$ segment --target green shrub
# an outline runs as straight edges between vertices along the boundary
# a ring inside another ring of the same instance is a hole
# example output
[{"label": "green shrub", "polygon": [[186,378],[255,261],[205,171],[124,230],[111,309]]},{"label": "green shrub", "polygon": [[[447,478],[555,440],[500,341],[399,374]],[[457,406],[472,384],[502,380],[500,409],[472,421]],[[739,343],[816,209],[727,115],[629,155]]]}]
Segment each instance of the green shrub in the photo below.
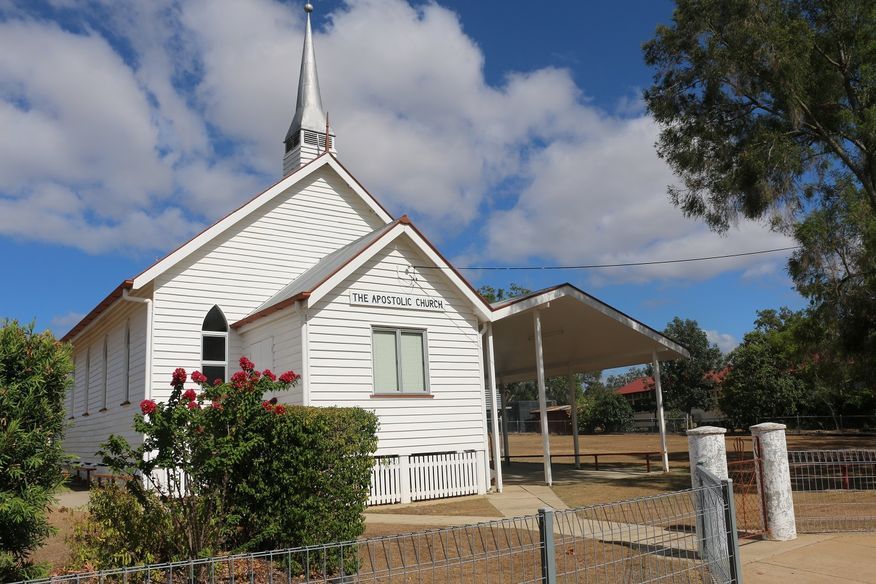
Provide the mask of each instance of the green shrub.
[{"label": "green shrub", "polygon": [[[183,369],[174,371],[172,393],[167,403],[141,402],[142,414],[135,416],[135,429],[144,435],[144,443],[135,449],[120,437],[112,436],[101,451],[105,463],[116,472],[146,477],[128,483],[129,497],[109,496],[93,509],[95,529],[83,529],[79,544],[82,562],[113,562],[115,551],[96,558],[92,552],[101,553],[100,538],[115,539],[116,534],[104,535],[102,527],[113,524],[120,538],[132,538],[140,556],[157,562],[211,555],[226,551],[271,549],[354,539],[364,531],[362,515],[368,494],[373,453],[376,448],[377,416],[357,408],[320,408],[285,405],[263,400],[264,393],[284,390],[299,377],[290,371],[277,378],[271,371],[258,372],[245,357],[228,383],[210,386],[199,372],[191,374],[199,389],[183,387],[188,377]],[[144,531],[139,520],[118,523],[112,519],[132,504],[140,506],[136,516],[162,525],[151,534]],[[152,542],[154,535],[175,541]],[[173,525],[172,531],[165,533],[163,526]]]},{"label": "green shrub", "polygon": [[71,549],[71,566],[75,568],[86,567],[97,570],[140,564],[154,563],[163,559],[183,557],[181,541],[175,534],[173,522],[155,492],[143,492],[140,499],[125,489],[112,485],[104,488],[91,489],[87,515],[75,525],[73,532],[68,541]]},{"label": "green shrub", "polygon": [[631,430],[633,421],[634,412],[628,401],[622,396],[610,390],[592,389],[578,402],[578,425],[585,433],[606,432],[621,432]]},{"label": "green shrub", "polygon": [[35,333],[32,325],[23,328],[15,321],[5,321],[0,329],[0,582],[38,577],[44,573],[44,568],[32,564],[28,557],[53,531],[48,522],[48,509],[53,501],[55,492],[63,481],[62,468],[64,458],[61,444],[65,421],[64,401],[72,367],[69,348],[57,342],[50,332]]}]

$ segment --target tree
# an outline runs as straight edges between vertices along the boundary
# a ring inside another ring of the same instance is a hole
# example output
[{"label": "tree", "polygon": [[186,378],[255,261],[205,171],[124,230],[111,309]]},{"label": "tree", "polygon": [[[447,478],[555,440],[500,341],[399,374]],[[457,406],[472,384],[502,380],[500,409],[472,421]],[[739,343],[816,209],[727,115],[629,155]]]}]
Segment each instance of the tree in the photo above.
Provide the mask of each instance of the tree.
[{"label": "tree", "polygon": [[579,402],[577,410],[579,428],[585,433],[604,432],[621,432],[629,430],[632,424],[634,413],[632,407],[624,397],[603,387],[591,388]]},{"label": "tree", "polygon": [[784,309],[780,311],[763,311],[759,314],[755,330],[746,334],[743,341],[729,356],[729,370],[723,382],[723,392],[720,402],[721,407],[735,428],[745,429],[759,422],[796,414],[805,397],[803,382],[797,374],[793,340],[793,323],[800,315]]},{"label": "tree", "polygon": [[[291,370],[278,376],[269,370],[259,371],[245,356],[227,383],[208,384],[206,375],[196,371],[190,375],[195,387],[185,387],[188,377],[184,369],[173,371],[171,394],[166,402],[142,401],[133,427],[144,439],[135,447],[119,436],[111,436],[102,448],[103,462],[115,472],[144,478],[127,482],[128,497],[115,493],[93,499],[87,525],[77,532],[76,558],[94,565],[105,565],[126,554],[137,553],[136,562],[184,559],[214,555],[226,551],[275,549],[357,539],[364,529],[364,513],[377,444],[377,415],[358,408],[326,408],[286,405],[264,399],[264,394],[285,391],[299,379]],[[328,563],[349,559],[344,553]]]},{"label": "tree", "polygon": [[[684,320],[676,317],[665,327],[663,334],[686,348],[690,354],[690,359],[660,362],[662,388],[668,408],[688,413],[694,408],[708,409],[713,405],[712,400],[716,382],[711,374],[722,369],[722,354],[715,343],[710,343],[705,333],[694,320]],[[653,377],[653,373],[650,366],[647,373]]]},{"label": "tree", "polygon": [[650,374],[646,366],[638,366],[636,367],[632,367],[625,372],[617,374],[610,375],[606,378],[605,385],[606,388],[614,390],[643,377],[646,377]]},{"label": "tree", "polygon": [[512,282],[507,289],[503,288],[498,288],[488,285],[483,285],[477,290],[488,302],[492,303],[504,301],[523,296],[532,292],[530,289]]},{"label": "tree", "polygon": [[47,515],[57,489],[63,482],[62,467],[64,456],[61,444],[65,421],[64,402],[72,368],[69,346],[58,343],[50,332],[35,333],[32,324],[24,327],[13,321],[5,321],[0,329],[0,526],[0,581],[11,581],[40,577],[45,569],[34,564],[27,558],[53,531]]},{"label": "tree", "polygon": [[844,354],[837,357],[844,363],[855,363],[856,376],[873,384],[876,380],[872,355],[876,354],[876,4],[868,0],[706,0],[678,0],[672,25],[659,27],[655,38],[644,45],[645,61],[655,69],[655,83],[644,93],[647,106],[661,127],[657,148],[681,179],[682,185],[668,189],[672,200],[686,215],[703,219],[715,230],[724,231],[739,218],[769,219],[774,229],[793,235],[801,245],[788,265],[798,290],[812,301],[813,317],[834,325],[821,327]]}]

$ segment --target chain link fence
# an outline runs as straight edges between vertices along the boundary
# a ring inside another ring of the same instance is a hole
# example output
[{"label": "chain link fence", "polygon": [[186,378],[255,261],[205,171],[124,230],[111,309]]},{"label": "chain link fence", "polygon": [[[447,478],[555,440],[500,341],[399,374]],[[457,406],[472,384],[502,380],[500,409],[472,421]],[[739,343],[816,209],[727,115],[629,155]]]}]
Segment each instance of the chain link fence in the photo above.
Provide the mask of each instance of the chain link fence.
[{"label": "chain link fence", "polygon": [[626,501],[560,511],[544,510],[538,514],[469,525],[340,543],[59,576],[49,579],[31,581],[27,584],[82,584],[147,583],[186,584],[205,583],[294,584],[307,582],[327,584],[358,583],[367,584],[485,582],[522,584],[531,583],[624,582],[738,582],[732,570],[735,530],[732,515],[732,482],[718,481],[693,489]]},{"label": "chain link fence", "polygon": [[788,452],[790,476],[797,530],[803,532],[876,531],[876,450],[807,450]]}]

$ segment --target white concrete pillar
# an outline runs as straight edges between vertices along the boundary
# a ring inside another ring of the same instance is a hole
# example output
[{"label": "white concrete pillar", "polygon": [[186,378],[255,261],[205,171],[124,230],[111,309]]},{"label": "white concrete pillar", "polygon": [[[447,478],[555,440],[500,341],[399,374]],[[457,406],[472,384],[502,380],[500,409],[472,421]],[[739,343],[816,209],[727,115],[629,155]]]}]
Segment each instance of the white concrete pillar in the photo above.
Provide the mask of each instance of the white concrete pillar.
[{"label": "white concrete pillar", "polygon": [[571,407],[570,414],[574,453],[574,468],[579,469],[580,465],[579,433],[578,429],[577,412],[577,384],[575,374],[571,369],[568,375],[568,381],[569,403]]},{"label": "white concrete pillar", "polygon": [[698,464],[702,465],[719,479],[728,479],[728,474],[725,439],[726,428],[704,426],[687,430],[690,463],[691,469],[691,482],[694,489],[702,486],[695,469]]},{"label": "white concrete pillar", "polygon": [[664,413],[664,411],[660,367],[656,351],[652,351],[652,364],[654,376],[658,425],[660,440],[663,471],[668,473],[669,469],[668,454]]},{"label": "white concrete pillar", "polygon": [[[697,490],[704,486],[696,467],[702,466],[718,479],[728,479],[725,438],[726,428],[704,426],[698,428],[687,430],[692,487]],[[694,497],[696,508],[696,528],[698,547],[701,557],[708,558],[705,548],[716,549],[718,556],[723,557],[727,552],[726,524],[723,512],[723,500],[714,491],[715,485],[710,483]]]},{"label": "white concrete pillar", "polygon": [[546,485],[552,486],[552,473],[550,451],[550,443],[546,401],[546,385],[544,369],[544,362],[542,332],[540,313],[537,308],[533,313],[536,364],[539,406],[540,410],[540,419],[543,447],[544,469],[544,476]]},{"label": "white concrete pillar", "polygon": [[767,539],[782,541],[796,539],[797,535],[786,440],[786,425],[775,423],[762,423],[750,427],[753,438],[758,444],[760,471],[758,475],[765,511]]}]

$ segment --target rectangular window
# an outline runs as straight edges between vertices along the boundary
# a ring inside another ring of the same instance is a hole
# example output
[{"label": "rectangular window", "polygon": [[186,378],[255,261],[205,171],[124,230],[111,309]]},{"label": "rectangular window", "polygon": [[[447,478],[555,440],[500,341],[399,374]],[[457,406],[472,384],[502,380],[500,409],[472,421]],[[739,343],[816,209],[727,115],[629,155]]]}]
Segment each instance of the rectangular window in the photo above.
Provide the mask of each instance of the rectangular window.
[{"label": "rectangular window", "polygon": [[103,367],[102,390],[102,406],[100,411],[105,411],[107,407],[108,379],[108,371],[109,367],[108,356],[108,336],[105,336],[103,346]]},{"label": "rectangular window", "polygon": [[427,347],[425,331],[419,330],[375,328],[373,332],[373,372],[375,393],[424,393],[428,391]]},{"label": "rectangular window", "polygon": [[85,378],[84,391],[84,410],[83,414],[85,417],[89,415],[88,409],[89,405],[89,397],[91,365],[90,360],[90,347],[86,354]]},{"label": "rectangular window", "polygon": [[126,324],[124,345],[123,382],[124,400],[122,405],[126,405],[130,403],[130,368],[131,346],[131,341],[130,320]]}]

